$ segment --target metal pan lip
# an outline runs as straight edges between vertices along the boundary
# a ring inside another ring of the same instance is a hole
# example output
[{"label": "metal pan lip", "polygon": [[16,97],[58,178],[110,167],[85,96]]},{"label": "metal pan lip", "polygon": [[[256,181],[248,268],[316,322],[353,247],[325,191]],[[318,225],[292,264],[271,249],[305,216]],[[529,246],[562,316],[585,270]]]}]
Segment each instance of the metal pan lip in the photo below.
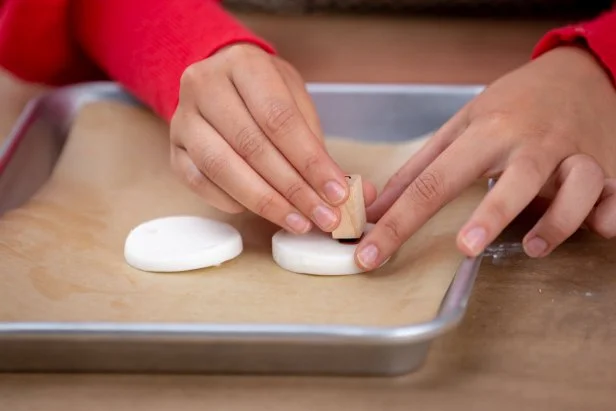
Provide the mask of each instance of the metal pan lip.
[{"label": "metal pan lip", "polygon": [[215,341],[217,342],[250,339],[251,342],[287,342],[337,344],[354,343],[403,345],[431,340],[455,327],[463,318],[467,304],[482,258],[465,258],[459,267],[435,318],[427,322],[389,327],[335,325],[263,324],[241,324],[175,323],[171,324],[94,322],[28,322],[0,323],[0,338],[38,339],[43,338],[61,339],[65,337],[102,340],[117,339],[193,340],[197,342]]}]

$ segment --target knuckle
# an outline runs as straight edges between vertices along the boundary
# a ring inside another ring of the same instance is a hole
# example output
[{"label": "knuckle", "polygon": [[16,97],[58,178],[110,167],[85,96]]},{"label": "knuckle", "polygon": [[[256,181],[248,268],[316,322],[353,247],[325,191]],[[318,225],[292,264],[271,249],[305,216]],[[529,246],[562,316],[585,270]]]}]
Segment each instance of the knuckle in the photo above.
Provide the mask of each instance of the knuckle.
[{"label": "knuckle", "polygon": [[[541,130],[543,134],[535,134],[530,136],[537,140],[535,151],[544,153],[558,161],[561,161],[566,158],[575,154],[579,150],[575,143],[571,140],[571,130],[559,130],[560,126],[555,126],[550,129],[548,124],[545,130]],[[539,136],[540,138],[535,137]]]},{"label": "knuckle", "polygon": [[565,216],[557,215],[553,215],[546,223],[544,227],[539,230],[542,236],[551,243],[557,243],[561,242],[565,240],[575,232],[576,227],[571,224]]},{"label": "knuckle", "polygon": [[180,127],[181,119],[180,115],[177,111],[173,116],[170,121],[169,132],[169,139],[172,145],[179,146],[179,142],[182,140],[181,125]]},{"label": "knuckle", "polygon": [[566,135],[566,131],[559,122],[548,121],[541,119],[534,119],[536,120],[524,123],[523,132],[523,136],[534,139],[547,148],[554,146],[553,148],[557,148],[563,144],[563,140],[562,136]]},{"label": "knuckle", "polygon": [[384,219],[382,227],[384,235],[387,238],[392,242],[396,244],[401,244],[405,240],[399,225],[397,219],[393,218],[389,218],[385,220]]},{"label": "knuckle", "polygon": [[208,177],[213,180],[216,180],[221,173],[227,168],[227,160],[219,156],[211,154],[203,154],[198,163],[198,168]]},{"label": "knuckle", "polygon": [[320,165],[321,165],[321,161],[319,155],[317,154],[310,154],[305,157],[303,168],[303,174],[306,175],[310,175],[312,172],[312,170],[318,170]]},{"label": "knuckle", "polygon": [[269,193],[262,196],[257,203],[255,207],[255,210],[258,215],[263,216],[269,215],[274,205],[274,197],[275,197],[273,193]]},{"label": "knuckle", "polygon": [[182,89],[187,88],[191,88],[199,81],[200,77],[200,67],[196,64],[191,64],[184,70],[180,78],[180,86]]},{"label": "knuckle", "polygon": [[597,234],[602,237],[606,239],[611,239],[616,237],[616,224],[604,219],[598,221],[594,221],[591,225],[591,229]]},{"label": "knuckle", "polygon": [[512,115],[510,111],[504,110],[495,110],[487,113],[483,115],[483,121],[487,126],[492,127],[496,130],[502,129],[508,127],[508,124],[510,124]]},{"label": "knuckle", "polygon": [[298,181],[297,181],[288,186],[284,191],[283,195],[287,199],[292,203],[296,203],[296,199],[301,196],[304,191],[305,187],[305,186],[302,182]]},{"label": "knuckle", "polygon": [[405,192],[406,194],[414,204],[425,205],[432,204],[442,199],[444,195],[444,184],[442,178],[437,173],[430,171],[426,171],[419,175],[409,186]]},{"label": "knuckle", "polygon": [[173,147],[181,147],[181,134],[177,132],[177,130],[173,128],[170,128],[169,137],[169,141]]},{"label": "knuckle", "polygon": [[276,57],[272,60],[278,71],[284,76],[290,77],[294,81],[295,81],[299,84],[304,84],[303,80],[299,72],[295,68],[292,64],[285,60],[278,57]]},{"label": "knuckle", "polygon": [[494,200],[486,206],[486,213],[491,223],[492,227],[497,228],[504,228],[510,223],[514,216],[512,216],[510,211],[507,206],[506,202],[499,200]]},{"label": "knuckle", "polygon": [[199,188],[203,188],[206,184],[206,180],[203,174],[195,167],[186,167],[182,173],[185,180],[190,187],[195,189]]},{"label": "knuckle", "polygon": [[387,186],[394,187],[404,186],[408,182],[409,178],[408,173],[404,168],[400,168],[394,173],[387,183]]},{"label": "knuckle", "polygon": [[252,47],[247,47],[243,45],[235,45],[228,47],[225,51],[225,57],[229,59],[234,61],[241,60],[245,59],[251,56]]},{"label": "knuckle", "polygon": [[226,213],[235,215],[243,213],[245,210],[243,206],[238,203],[234,202],[228,202],[230,203],[224,205],[222,209],[222,211],[226,212]]},{"label": "knuckle", "polygon": [[612,226],[611,227],[607,226],[601,226],[594,230],[598,233],[597,234],[606,239],[613,239],[616,235],[616,227]]},{"label": "knuckle", "polygon": [[295,117],[295,110],[288,104],[280,102],[270,103],[265,113],[265,127],[271,132],[277,134],[288,132],[292,127]]},{"label": "knuckle", "polygon": [[582,154],[577,156],[577,166],[584,174],[588,179],[599,180],[600,179],[602,183],[605,176],[604,172],[602,168],[592,157]]},{"label": "knuckle", "polygon": [[543,182],[543,180],[547,179],[546,172],[543,170],[546,170],[548,165],[546,164],[545,159],[540,159],[538,155],[525,154],[519,156],[516,160],[519,169],[529,183]]},{"label": "knuckle", "polygon": [[399,169],[392,175],[386,183],[383,188],[383,192],[388,191],[395,193],[399,195],[403,194],[409,184],[410,177],[406,175],[406,170]]},{"label": "knuckle", "polygon": [[277,56],[273,56],[275,57],[272,60],[272,62],[277,69],[285,71],[293,71],[294,69],[292,65],[285,60]]},{"label": "knuckle", "polygon": [[243,158],[248,161],[260,155],[263,151],[263,142],[260,131],[252,127],[245,127],[240,130],[235,138],[238,149],[238,154]]},{"label": "knuckle", "polygon": [[183,147],[182,141],[186,135],[191,135],[191,129],[190,124],[192,123],[191,119],[195,117],[193,113],[188,107],[181,107],[181,103],[174,112],[169,122],[169,139],[172,144],[178,147]]}]

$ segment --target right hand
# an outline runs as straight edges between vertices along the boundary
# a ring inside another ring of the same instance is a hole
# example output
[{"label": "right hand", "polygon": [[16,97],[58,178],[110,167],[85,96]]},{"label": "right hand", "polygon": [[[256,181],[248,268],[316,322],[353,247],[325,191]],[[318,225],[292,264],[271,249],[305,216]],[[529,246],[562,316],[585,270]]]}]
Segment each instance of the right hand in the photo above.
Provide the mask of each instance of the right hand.
[{"label": "right hand", "polygon": [[[171,122],[171,160],[174,168],[195,192],[199,194],[211,205],[225,212],[238,213],[247,209],[291,232],[299,234],[308,232],[315,223],[322,231],[330,232],[337,227],[340,217],[338,207],[349,195],[344,173],[327,153],[315,108],[299,74],[290,64],[252,45],[237,44],[225,48],[214,55],[187,68],[181,79],[179,103]],[[369,184],[364,184],[366,203],[370,204],[376,196],[376,190]]]}]

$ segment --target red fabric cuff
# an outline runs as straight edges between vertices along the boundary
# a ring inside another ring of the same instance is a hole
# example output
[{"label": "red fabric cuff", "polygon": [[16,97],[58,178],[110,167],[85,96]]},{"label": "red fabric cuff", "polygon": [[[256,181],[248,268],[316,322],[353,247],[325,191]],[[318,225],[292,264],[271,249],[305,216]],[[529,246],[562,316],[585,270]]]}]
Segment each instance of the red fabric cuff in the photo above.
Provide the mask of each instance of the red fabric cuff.
[{"label": "red fabric cuff", "polygon": [[76,24],[77,37],[88,55],[113,79],[119,82],[128,90],[151,107],[167,121],[172,117],[178,102],[180,76],[188,66],[210,56],[224,46],[239,42],[250,42],[270,53],[275,53],[273,47],[256,36],[223,10],[218,1],[206,0],[78,0],[75,5],[73,19]]},{"label": "red fabric cuff", "polygon": [[532,53],[532,59],[536,58],[549,51],[560,46],[573,45],[582,45],[592,53],[610,76],[614,84],[616,84],[616,10],[604,13],[594,20],[553,30],[547,33],[538,43],[535,47]]}]

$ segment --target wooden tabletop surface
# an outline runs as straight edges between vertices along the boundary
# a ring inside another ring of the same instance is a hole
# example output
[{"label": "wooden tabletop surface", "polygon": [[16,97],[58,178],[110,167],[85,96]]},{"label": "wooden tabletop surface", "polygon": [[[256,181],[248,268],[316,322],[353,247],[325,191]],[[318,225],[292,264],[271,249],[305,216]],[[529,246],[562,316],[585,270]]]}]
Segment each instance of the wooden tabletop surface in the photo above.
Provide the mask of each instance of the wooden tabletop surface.
[{"label": "wooden tabletop surface", "polygon": [[[516,255],[494,264],[485,260],[464,321],[459,328],[435,342],[422,371],[395,379],[269,377],[70,375],[0,375],[0,410],[156,410],[160,409],[197,410],[401,410],[418,409],[495,410],[544,410],[613,409],[616,398],[616,244],[580,236],[562,247],[550,258],[532,261]],[[397,19],[244,17],[245,21],[258,32],[275,42],[280,52],[299,68],[307,81],[487,83],[527,60],[530,50],[538,37],[555,23],[532,23]],[[17,85],[5,77],[0,79],[0,95],[12,104],[0,107],[0,132],[5,133],[23,101],[35,91]]]}]

